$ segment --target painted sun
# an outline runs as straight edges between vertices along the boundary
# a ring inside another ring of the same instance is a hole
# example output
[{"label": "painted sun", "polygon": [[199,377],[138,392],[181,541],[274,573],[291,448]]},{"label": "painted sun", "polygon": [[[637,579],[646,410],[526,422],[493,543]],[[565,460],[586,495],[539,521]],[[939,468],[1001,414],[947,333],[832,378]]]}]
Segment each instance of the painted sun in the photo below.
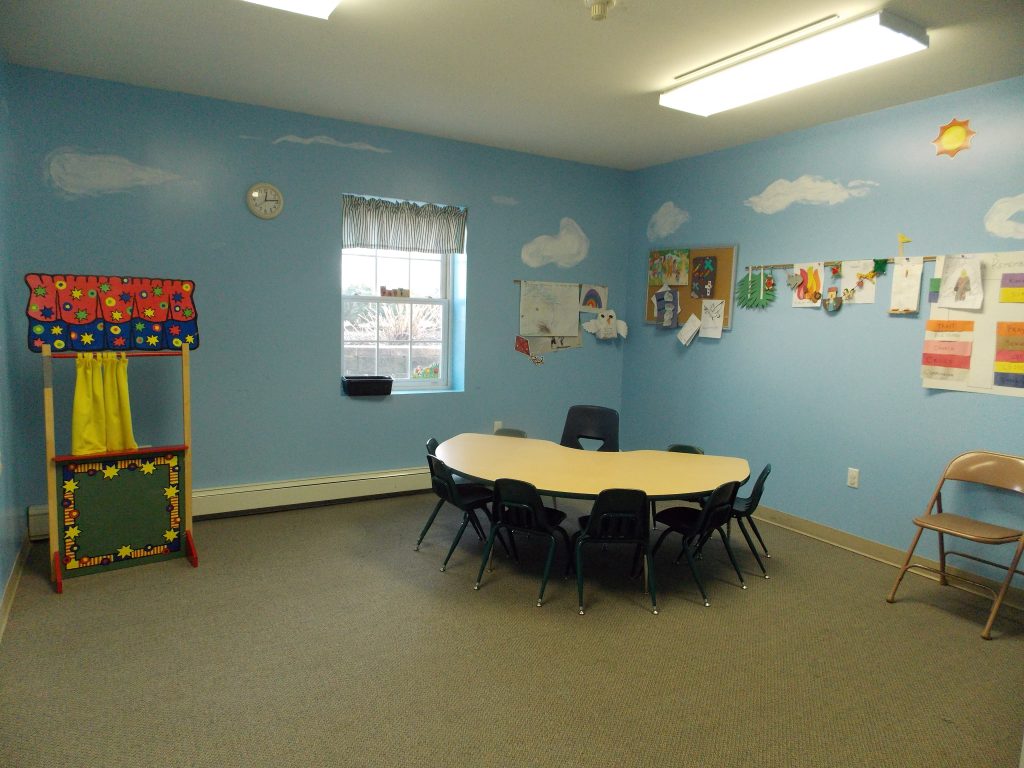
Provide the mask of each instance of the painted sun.
[{"label": "painted sun", "polygon": [[946,155],[953,157],[960,151],[970,147],[971,139],[977,133],[969,127],[969,120],[954,120],[940,127],[938,135],[932,142],[936,147],[936,155]]}]

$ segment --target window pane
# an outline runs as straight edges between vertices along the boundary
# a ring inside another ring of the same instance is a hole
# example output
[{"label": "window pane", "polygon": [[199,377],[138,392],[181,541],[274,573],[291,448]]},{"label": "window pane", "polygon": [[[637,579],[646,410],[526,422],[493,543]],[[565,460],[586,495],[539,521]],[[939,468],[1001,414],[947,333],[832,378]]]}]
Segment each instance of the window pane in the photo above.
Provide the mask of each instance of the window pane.
[{"label": "window pane", "polygon": [[366,341],[375,342],[377,337],[377,308],[378,302],[352,301],[343,301],[343,334],[346,344],[353,341]]},{"label": "window pane", "polygon": [[392,344],[381,344],[379,348],[379,375],[389,375],[396,379],[408,379],[410,375],[409,346],[405,344],[398,345]]},{"label": "window pane", "polygon": [[413,344],[412,349],[412,355],[411,362],[413,379],[434,380],[440,378],[441,364],[441,344]]},{"label": "window pane", "polygon": [[398,288],[409,289],[409,261],[407,257],[392,258],[388,257],[379,257],[377,261],[378,273],[377,271],[378,289],[375,293],[379,293],[379,287],[385,287],[390,290]]},{"label": "window pane", "polygon": [[366,296],[379,294],[379,289],[376,285],[376,278],[375,274],[376,260],[373,256],[343,254],[341,275],[342,283],[342,293],[346,295],[361,295]]},{"label": "window pane", "polygon": [[415,258],[410,261],[410,283],[411,295],[415,297],[438,298],[445,298],[442,286],[442,278],[443,270],[439,255],[436,259],[422,258]]},{"label": "window pane", "polygon": [[410,307],[407,303],[383,302],[379,306],[378,325],[379,340],[383,342],[408,341],[410,329]]},{"label": "window pane", "polygon": [[442,341],[443,316],[442,306],[434,304],[412,304],[412,327],[411,336],[413,341]]},{"label": "window pane", "polygon": [[345,375],[377,375],[376,366],[376,345],[367,343],[345,343],[343,353],[343,371]]}]

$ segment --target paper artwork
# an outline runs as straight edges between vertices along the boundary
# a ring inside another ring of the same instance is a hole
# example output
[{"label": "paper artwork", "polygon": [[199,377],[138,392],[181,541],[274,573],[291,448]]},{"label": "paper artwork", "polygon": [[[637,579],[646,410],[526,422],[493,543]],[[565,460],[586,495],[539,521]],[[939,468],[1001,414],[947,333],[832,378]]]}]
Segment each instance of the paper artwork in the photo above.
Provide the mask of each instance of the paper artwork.
[{"label": "paper artwork", "polygon": [[691,314],[687,320],[676,334],[678,340],[685,346],[689,345],[700,330],[701,322],[695,314]]},{"label": "paper artwork", "polygon": [[999,299],[1000,303],[1020,303],[1024,302],[1024,273],[1017,272],[1013,273],[1007,272],[1001,276]]},{"label": "paper artwork", "polygon": [[623,321],[617,319],[615,311],[610,309],[599,311],[595,318],[583,323],[583,328],[589,332],[594,334],[598,339],[607,340],[614,339],[619,336],[626,337],[628,332],[627,324]]},{"label": "paper artwork", "polygon": [[582,348],[582,336],[543,336],[525,337],[532,354],[555,352],[560,350],[578,348]]},{"label": "paper artwork", "polygon": [[717,269],[717,257],[708,255],[691,261],[691,297],[701,299],[709,298],[713,295]]},{"label": "paper artwork", "polygon": [[688,249],[652,250],[649,255],[648,280],[648,286],[675,285],[687,285],[689,281],[690,262]]},{"label": "paper artwork", "polygon": [[998,322],[996,326],[996,343],[994,384],[998,386],[1012,387],[1024,390],[1024,322]]},{"label": "paper artwork", "polygon": [[967,382],[970,370],[974,338],[974,322],[965,320],[928,320],[926,326],[925,340],[922,356],[922,378],[927,382],[947,382]]},{"label": "paper artwork", "polygon": [[703,338],[713,338],[720,339],[722,335],[724,312],[724,300],[703,300],[699,334]]},{"label": "paper artwork", "polygon": [[664,327],[673,327],[678,323],[679,300],[678,291],[668,285],[664,285],[651,296],[651,301],[654,305],[655,320]]},{"label": "paper artwork", "polygon": [[[792,307],[819,308],[821,302],[823,287],[824,263],[819,261],[799,264],[794,264],[794,272],[792,276],[799,279],[794,288]],[[792,287],[793,280],[789,283]]]},{"label": "paper artwork", "polygon": [[520,336],[579,336],[579,285],[575,283],[562,283],[531,281],[522,281],[521,286],[520,315]]},{"label": "paper artwork", "polygon": [[910,314],[919,312],[921,276],[923,269],[923,259],[919,257],[897,257],[894,263],[892,278],[890,306],[888,310],[890,314]]},{"label": "paper artwork", "polygon": [[608,306],[608,291],[607,286],[584,284],[580,286],[580,312],[594,313]]},{"label": "paper artwork", "polygon": [[[848,304],[868,304],[875,303],[875,274],[873,261],[869,259],[861,260],[847,260],[843,262],[842,275],[840,285],[844,292],[843,294],[844,302]],[[851,292],[847,293],[848,288]]]},{"label": "paper artwork", "polygon": [[938,306],[951,309],[981,309],[983,301],[983,290],[980,260],[972,256],[947,256],[943,261]]}]

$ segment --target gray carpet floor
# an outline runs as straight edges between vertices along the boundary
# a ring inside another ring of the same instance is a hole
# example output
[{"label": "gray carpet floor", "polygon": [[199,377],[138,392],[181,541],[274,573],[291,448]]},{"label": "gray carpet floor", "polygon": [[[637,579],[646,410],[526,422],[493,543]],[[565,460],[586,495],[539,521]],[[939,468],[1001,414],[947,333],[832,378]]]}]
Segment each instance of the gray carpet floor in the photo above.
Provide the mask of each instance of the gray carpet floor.
[{"label": "gray carpet floor", "polygon": [[[814,766],[1016,768],[1024,725],[1024,614],[1005,606],[989,643],[979,638],[989,601],[911,574],[893,606],[885,602],[895,569],[768,524],[760,525],[773,556],[766,581],[739,537],[735,547],[749,587],[742,591],[718,541],[709,545],[703,562],[712,605],[705,609],[684,562],[674,567],[675,542],[657,554],[660,615],[653,616],[622,551],[595,549],[587,562],[586,615],[579,616],[573,580],[552,579],[543,608],[534,605],[545,545],[522,540],[519,565],[499,555],[479,592],[472,589],[483,546],[469,531],[445,573],[438,569],[461,515],[444,509],[418,553],[412,546],[435,500],[429,494],[197,522],[198,570],[182,559],[67,580],[61,597],[49,587],[44,545],[34,545],[0,649],[0,765],[23,768],[81,765],[148,766],[705,766],[779,768]],[[569,501],[570,521],[586,509]]]}]

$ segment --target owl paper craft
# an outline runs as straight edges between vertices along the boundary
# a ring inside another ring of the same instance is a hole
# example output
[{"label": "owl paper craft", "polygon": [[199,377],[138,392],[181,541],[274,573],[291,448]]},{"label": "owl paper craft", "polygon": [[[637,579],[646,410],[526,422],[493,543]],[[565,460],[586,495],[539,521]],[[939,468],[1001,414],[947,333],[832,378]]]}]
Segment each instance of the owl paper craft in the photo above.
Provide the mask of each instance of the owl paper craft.
[{"label": "owl paper craft", "polygon": [[627,324],[623,321],[617,319],[615,311],[610,309],[599,311],[596,317],[582,324],[582,326],[585,330],[594,334],[599,339],[614,339],[618,336],[626,337],[628,332]]}]

